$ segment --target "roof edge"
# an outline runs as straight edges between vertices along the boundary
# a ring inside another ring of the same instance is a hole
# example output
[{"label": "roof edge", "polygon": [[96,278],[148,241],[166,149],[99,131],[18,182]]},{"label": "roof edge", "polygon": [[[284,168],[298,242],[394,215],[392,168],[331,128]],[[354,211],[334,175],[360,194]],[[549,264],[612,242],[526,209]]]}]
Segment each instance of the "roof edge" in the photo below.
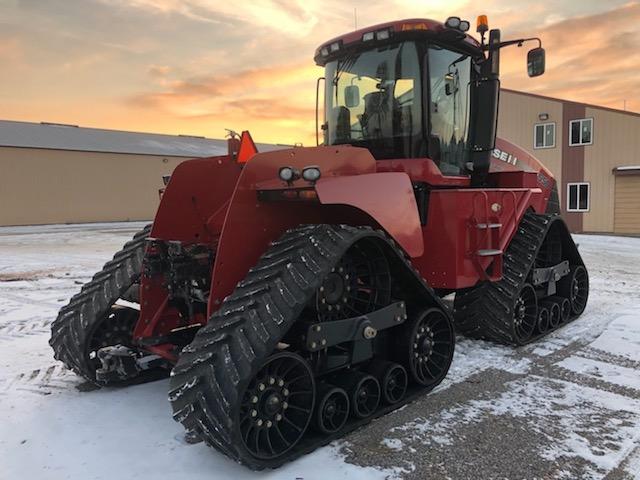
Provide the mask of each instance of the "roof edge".
[{"label": "roof edge", "polygon": [[583,106],[587,108],[592,108],[617,113],[628,115],[636,117],[640,117],[640,112],[635,112],[597,105],[570,100],[533,93],[525,92],[518,90],[510,89],[502,87],[501,90],[510,93],[553,101]]}]

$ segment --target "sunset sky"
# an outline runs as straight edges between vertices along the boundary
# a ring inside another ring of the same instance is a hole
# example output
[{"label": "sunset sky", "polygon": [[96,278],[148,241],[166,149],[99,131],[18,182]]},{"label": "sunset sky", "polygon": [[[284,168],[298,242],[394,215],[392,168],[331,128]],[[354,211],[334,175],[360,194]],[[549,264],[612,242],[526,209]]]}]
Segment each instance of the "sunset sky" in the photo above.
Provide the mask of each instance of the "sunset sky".
[{"label": "sunset sky", "polygon": [[224,128],[249,129],[256,141],[311,144],[314,133],[315,79],[323,73],[312,61],[314,49],[325,40],[353,29],[355,7],[359,28],[394,19],[421,17],[443,20],[452,14],[470,19],[474,25],[477,14],[488,14],[490,26],[501,28],[504,40],[518,36],[540,36],[547,51],[547,74],[534,80],[526,77],[526,49],[509,48],[503,53],[502,83],[504,87],[622,109],[625,99],[627,110],[640,111],[640,1],[618,0],[489,0],[479,1],[457,0],[368,0],[364,2],[337,0],[257,0],[252,2],[209,0],[0,0],[0,119],[61,122],[102,128],[224,137]]}]

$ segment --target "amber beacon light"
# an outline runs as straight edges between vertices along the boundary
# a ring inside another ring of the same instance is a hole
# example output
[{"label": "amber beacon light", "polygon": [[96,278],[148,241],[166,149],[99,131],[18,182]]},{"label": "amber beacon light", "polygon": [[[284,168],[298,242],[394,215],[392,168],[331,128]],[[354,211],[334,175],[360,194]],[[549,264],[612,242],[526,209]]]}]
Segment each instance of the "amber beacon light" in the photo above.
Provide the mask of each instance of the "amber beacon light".
[{"label": "amber beacon light", "polygon": [[480,33],[484,33],[489,30],[488,29],[488,19],[486,15],[481,15],[477,17],[477,32]]}]

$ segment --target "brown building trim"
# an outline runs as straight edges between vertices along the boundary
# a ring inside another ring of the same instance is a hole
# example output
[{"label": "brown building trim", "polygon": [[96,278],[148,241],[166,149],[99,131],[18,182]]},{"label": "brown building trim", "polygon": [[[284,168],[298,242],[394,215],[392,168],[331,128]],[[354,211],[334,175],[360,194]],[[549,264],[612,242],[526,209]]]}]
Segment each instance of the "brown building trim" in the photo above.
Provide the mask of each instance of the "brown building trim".
[{"label": "brown building trim", "polygon": [[584,182],[584,176],[585,146],[569,146],[569,139],[570,133],[569,123],[571,120],[582,119],[586,117],[586,105],[565,101],[563,104],[563,114],[562,119],[564,127],[564,139],[562,139],[562,189],[560,194],[562,214],[570,230],[575,233],[583,231],[583,212],[568,212],[567,209],[568,200],[567,195],[567,183]]},{"label": "brown building trim", "polygon": [[572,101],[555,97],[548,96],[526,92],[504,88],[501,88],[501,91],[526,96],[542,99],[550,101],[555,101],[564,104],[570,103],[574,104],[579,105],[585,108],[590,108],[602,110],[636,117],[640,117],[640,113],[623,110],[591,104]]}]

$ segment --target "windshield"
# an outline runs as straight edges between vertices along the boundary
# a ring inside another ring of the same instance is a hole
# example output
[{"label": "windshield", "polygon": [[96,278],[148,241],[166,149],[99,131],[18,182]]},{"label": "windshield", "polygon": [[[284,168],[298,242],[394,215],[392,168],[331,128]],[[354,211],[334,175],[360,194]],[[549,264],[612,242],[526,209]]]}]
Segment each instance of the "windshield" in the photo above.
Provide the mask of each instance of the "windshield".
[{"label": "windshield", "polygon": [[385,46],[330,62],[326,66],[326,116],[325,145],[348,144],[368,148],[376,159],[416,157],[422,138],[422,124],[420,68],[415,42],[405,42]]}]

